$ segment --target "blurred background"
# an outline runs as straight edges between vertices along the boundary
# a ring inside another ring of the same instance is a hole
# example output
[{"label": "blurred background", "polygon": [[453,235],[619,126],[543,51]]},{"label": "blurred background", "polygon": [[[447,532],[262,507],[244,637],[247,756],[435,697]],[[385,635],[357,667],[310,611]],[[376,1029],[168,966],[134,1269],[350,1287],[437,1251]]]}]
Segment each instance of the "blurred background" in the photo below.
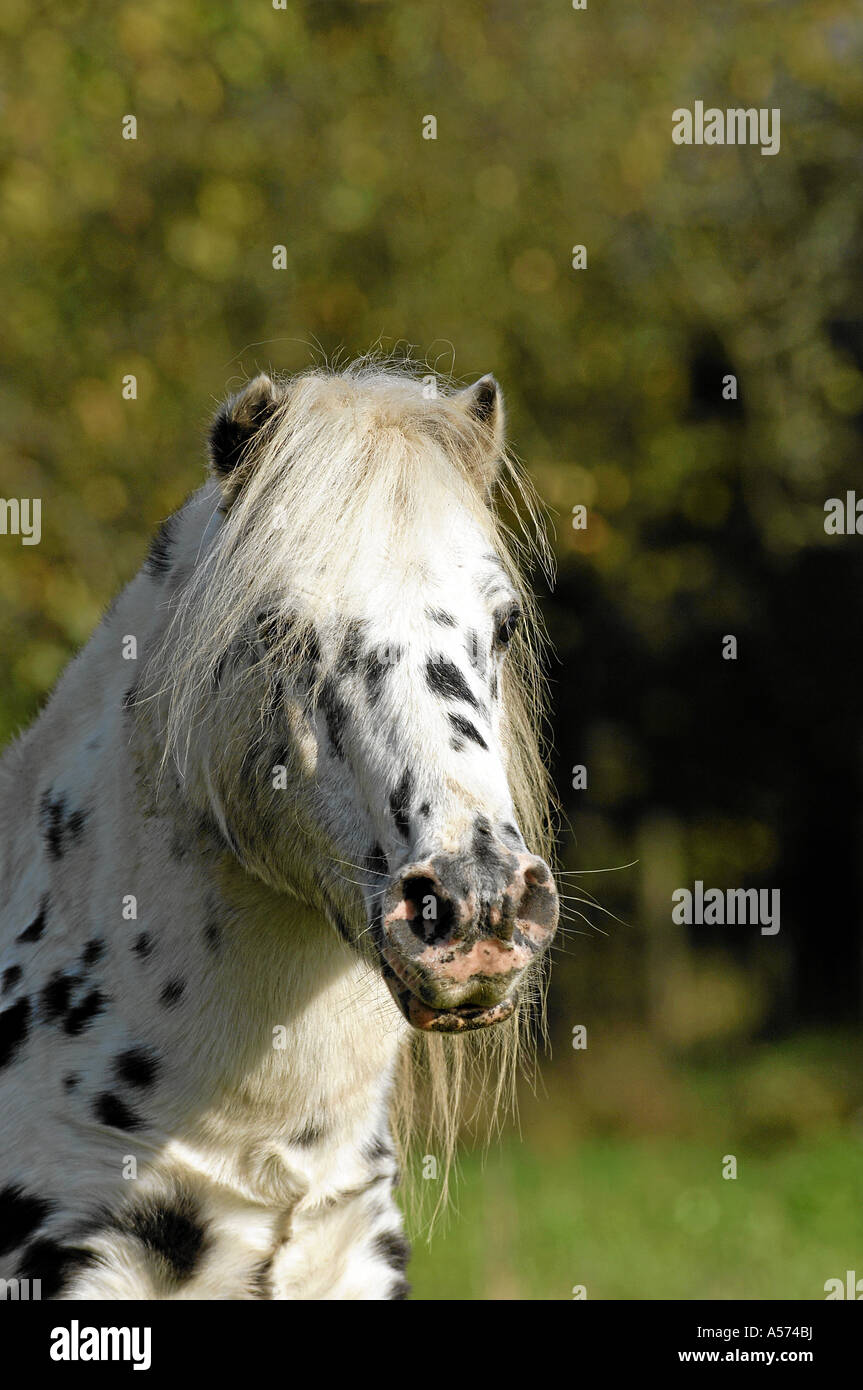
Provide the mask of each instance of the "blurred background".
[{"label": "blurred background", "polygon": [[[863,745],[858,721],[863,539],[824,534],[824,501],[859,486],[863,413],[863,20],[843,3],[620,3],[574,11],[568,0],[318,1],[275,9],[269,0],[155,0],[107,5],[3,0],[0,228],[4,321],[0,342],[0,496],[43,498],[42,544],[0,543],[0,730],[4,741],[33,716],[68,658],[142,561],[151,529],[202,479],[206,423],[219,398],[258,368],[292,372],[337,352],[408,351],[465,380],[493,370],[507,394],[511,438],[552,512],[560,578],[542,602],[551,636],[555,774],[562,804],[560,851],[574,895],[549,999],[551,1051],[521,1097],[521,1119],[484,1158],[468,1133],[454,1212],[413,1260],[415,1296],[434,1299],[588,1298],[823,1298],[825,1280],[863,1269],[863,956],[860,935]],[[698,878],[707,886],[780,888],[782,930],[673,925],[670,893]],[[694,104],[781,109],[781,151],[673,145],[671,111]],[[724,635],[737,636],[738,660],[721,659]],[[588,507],[587,529],[572,528],[575,506]],[[572,269],[573,246],[586,247],[587,268]],[[737,1179],[722,1178],[725,1155],[737,1157]],[[121,138],[128,114],[137,117],[137,140]],[[137,400],[122,399],[127,375],[137,377]],[[727,375],[737,377],[737,400],[722,398]]]}]

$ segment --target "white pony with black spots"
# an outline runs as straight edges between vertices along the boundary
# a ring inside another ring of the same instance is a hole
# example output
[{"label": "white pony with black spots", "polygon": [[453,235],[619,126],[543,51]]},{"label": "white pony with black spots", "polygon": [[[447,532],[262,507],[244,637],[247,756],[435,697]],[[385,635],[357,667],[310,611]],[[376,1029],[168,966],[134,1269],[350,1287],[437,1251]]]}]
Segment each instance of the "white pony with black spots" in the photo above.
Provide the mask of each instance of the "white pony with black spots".
[{"label": "white pony with black spots", "polygon": [[0,763],[0,1278],[40,1280],[42,1296],[70,1299],[384,1299],[405,1297],[408,1248],[394,1191],[399,1177],[393,1118],[435,1123],[440,1185],[455,1135],[459,1083],[470,1055],[484,1056],[494,1104],[505,1095],[519,1020],[537,993],[558,913],[547,853],[548,796],[539,746],[538,623],[524,579],[523,547],[535,533],[531,493],[503,445],[503,406],[495,380],[433,391],[409,370],[365,362],[337,373],[318,369],[282,382],[261,375],[220,409],[210,433],[210,478],[158,532],[145,563],[60,680],[43,713]]}]

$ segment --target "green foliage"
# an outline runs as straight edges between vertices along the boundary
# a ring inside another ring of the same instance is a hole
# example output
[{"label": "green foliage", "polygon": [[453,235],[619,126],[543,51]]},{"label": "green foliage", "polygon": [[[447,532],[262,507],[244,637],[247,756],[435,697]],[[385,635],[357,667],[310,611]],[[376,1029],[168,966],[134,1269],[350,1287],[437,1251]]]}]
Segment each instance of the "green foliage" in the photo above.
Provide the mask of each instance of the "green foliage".
[{"label": "green foliage", "polygon": [[[719,526],[739,484],[758,534],[773,554],[822,543],[822,497],[843,487],[863,390],[858,363],[827,331],[859,290],[857,156],[859,144],[861,27],[840,3],[698,6],[625,4],[576,12],[555,0],[539,4],[312,3],[304,6],[170,0],[151,3],[38,5],[8,0],[1,17],[4,102],[0,248],[5,268],[2,356],[3,494],[43,496],[45,542],[24,557],[0,546],[4,650],[13,652],[0,681],[1,731],[28,717],[113,591],[135,571],[148,530],[200,479],[203,433],[211,403],[257,365],[296,370],[318,353],[413,345],[435,365],[467,376],[493,368],[508,389],[514,438],[560,517],[563,556],[579,544],[566,519],[577,501],[596,508],[583,555],[653,643],[673,634],[676,596],[734,611],[741,599],[727,579],[718,590],[708,546],[648,541],[650,529],[677,509]],[[781,105],[783,148],[775,159],[748,148],[688,149],[671,144],[671,110],[698,97],[724,104]],[[740,380],[747,413],[739,436],[686,412],[691,345],[707,336]],[[574,243],[588,247],[588,271],[569,268]],[[121,378],[138,376],[138,402],[121,400]],[[422,117],[437,116],[438,140],[421,139]],[[272,269],[272,246],[287,246],[288,270]],[[138,140],[121,139],[122,118],[137,116]]]}]

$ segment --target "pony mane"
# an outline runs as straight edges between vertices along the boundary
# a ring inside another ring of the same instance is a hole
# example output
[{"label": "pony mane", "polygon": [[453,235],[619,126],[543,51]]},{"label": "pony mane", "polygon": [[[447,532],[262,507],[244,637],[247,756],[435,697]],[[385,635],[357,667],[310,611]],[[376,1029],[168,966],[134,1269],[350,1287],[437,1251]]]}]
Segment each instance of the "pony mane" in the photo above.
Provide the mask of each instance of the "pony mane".
[{"label": "pony mane", "polygon": [[[275,382],[278,404],[249,445],[227,487],[223,526],[171,600],[171,618],[148,669],[147,686],[156,694],[162,718],[163,769],[170,759],[183,774],[192,740],[207,718],[214,671],[265,610],[298,595],[315,617],[325,615],[337,638],[357,614],[357,582],[372,592],[383,555],[410,556],[411,539],[432,506],[464,508],[504,566],[525,614],[505,666],[500,734],[515,811],[527,843],[550,863],[553,849],[551,796],[544,755],[545,699],[542,653],[544,634],[526,576],[536,566],[551,578],[552,564],[542,506],[516,458],[504,449],[495,483],[496,503],[492,506],[487,484],[488,435],[458,400],[456,383],[436,377],[434,395],[424,390],[427,368],[363,359],[337,371],[319,368]],[[540,963],[511,1020],[490,1030],[455,1039],[417,1033],[405,1055],[396,1091],[394,1125],[403,1152],[412,1140],[441,1157],[442,1178],[438,1208],[447,1198],[447,1177],[458,1138],[461,1095],[472,1085],[493,1123],[514,1106],[517,1066],[532,1054],[530,1016],[543,1018],[544,970]],[[294,629],[280,634],[277,622],[268,660],[290,677],[308,655]],[[262,690],[258,714],[263,730],[268,694]],[[254,681],[254,667],[242,679]]]}]

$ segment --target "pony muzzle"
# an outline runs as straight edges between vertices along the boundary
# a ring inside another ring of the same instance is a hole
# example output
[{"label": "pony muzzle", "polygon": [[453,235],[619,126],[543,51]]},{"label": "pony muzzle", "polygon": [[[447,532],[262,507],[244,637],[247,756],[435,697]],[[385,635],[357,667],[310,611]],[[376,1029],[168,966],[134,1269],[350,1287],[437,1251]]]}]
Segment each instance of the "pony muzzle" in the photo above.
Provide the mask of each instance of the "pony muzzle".
[{"label": "pony muzzle", "polygon": [[404,868],[386,892],[379,942],[384,976],[398,1006],[411,1025],[425,1031],[464,1032],[502,1022],[514,1012],[519,986],[526,971],[549,946],[557,924],[558,900],[549,866],[535,856],[504,851],[495,873],[471,872],[462,857],[442,856]]}]

